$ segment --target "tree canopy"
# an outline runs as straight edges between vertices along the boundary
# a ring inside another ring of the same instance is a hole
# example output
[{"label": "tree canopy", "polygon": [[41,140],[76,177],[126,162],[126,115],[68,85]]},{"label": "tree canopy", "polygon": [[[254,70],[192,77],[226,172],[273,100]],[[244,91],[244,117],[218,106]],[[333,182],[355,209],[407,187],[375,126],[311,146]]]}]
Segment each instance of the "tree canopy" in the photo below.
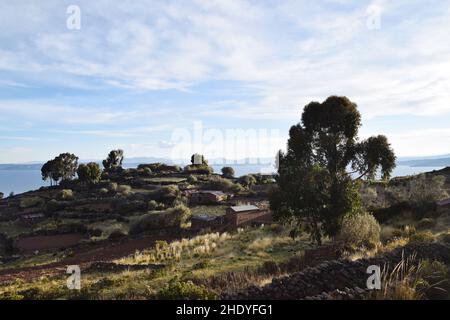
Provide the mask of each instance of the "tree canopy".
[{"label": "tree canopy", "polygon": [[101,171],[100,167],[97,163],[93,162],[90,162],[86,164],[80,164],[77,170],[77,174],[80,181],[91,184],[95,184],[99,182],[101,177]]},{"label": "tree canopy", "polygon": [[[312,102],[305,106],[300,122],[290,128],[286,153],[279,151],[278,164],[278,189],[271,194],[270,202],[275,217],[282,218],[294,218],[299,225],[306,227],[314,240],[320,243],[323,235],[335,236],[338,231],[345,215],[355,213],[359,210],[359,196],[355,180],[366,178],[373,179],[377,170],[381,170],[383,179],[388,179],[395,165],[395,156],[385,136],[372,137],[362,141],[358,140],[358,131],[361,125],[361,117],[356,104],[352,102],[346,97],[331,96],[322,103]],[[357,177],[353,176],[357,172]]]},{"label": "tree canopy", "polygon": [[58,156],[44,164],[41,169],[42,179],[45,181],[49,179],[51,183],[57,184],[60,180],[71,180],[75,175],[77,170],[78,164],[78,158],[73,154],[67,153],[63,153]]},{"label": "tree canopy", "polygon": [[115,150],[113,150],[109,153],[107,158],[102,162],[103,166],[106,171],[112,171],[123,168],[122,167],[122,163],[124,158],[124,154],[123,150],[119,149]]},{"label": "tree canopy", "polygon": [[233,168],[231,167],[223,167],[221,170],[223,176],[227,178],[233,178],[235,174],[235,172]]}]

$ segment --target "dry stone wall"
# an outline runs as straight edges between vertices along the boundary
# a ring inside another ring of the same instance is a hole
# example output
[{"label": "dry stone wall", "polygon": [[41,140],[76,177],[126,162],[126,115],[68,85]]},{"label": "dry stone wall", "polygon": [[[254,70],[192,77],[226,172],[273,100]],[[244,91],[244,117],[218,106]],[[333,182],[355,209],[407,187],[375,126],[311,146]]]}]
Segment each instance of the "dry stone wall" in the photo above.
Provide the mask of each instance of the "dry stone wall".
[{"label": "dry stone wall", "polygon": [[266,299],[271,300],[326,299],[332,299],[346,298],[359,299],[369,292],[362,288],[366,288],[366,282],[368,277],[367,268],[371,265],[378,265],[383,269],[385,265],[388,270],[392,268],[404,257],[414,256],[417,261],[424,259],[438,260],[450,265],[450,245],[439,243],[416,243],[410,244],[402,248],[398,248],[390,252],[374,258],[351,261],[342,259],[324,262],[314,267],[310,267],[300,272],[284,277],[275,279],[269,284],[263,287],[252,286],[243,291],[233,295],[229,295],[222,297],[225,299],[262,300]]}]

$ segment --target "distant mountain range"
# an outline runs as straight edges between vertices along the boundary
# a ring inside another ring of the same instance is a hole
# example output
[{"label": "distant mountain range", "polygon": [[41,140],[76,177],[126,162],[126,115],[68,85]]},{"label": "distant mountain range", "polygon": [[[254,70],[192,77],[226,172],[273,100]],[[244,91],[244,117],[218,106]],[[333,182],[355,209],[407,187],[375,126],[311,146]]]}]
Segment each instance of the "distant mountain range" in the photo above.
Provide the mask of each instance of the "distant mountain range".
[{"label": "distant mountain range", "polygon": [[[212,159],[208,159],[209,164],[213,166],[219,166],[224,165],[235,166],[256,165],[267,166],[274,162],[274,158],[248,158],[236,160],[216,158]],[[186,160],[172,160],[167,158],[145,157],[135,157],[133,158],[125,158],[122,164],[126,167],[135,167],[140,164],[151,163],[156,163],[158,162],[167,164],[184,166],[190,163],[190,159]],[[35,162],[22,163],[16,164],[0,164],[0,170],[40,170],[44,162],[33,161]],[[78,162],[80,163],[95,162],[101,164],[102,160],[83,159]]]},{"label": "distant mountain range", "polygon": [[[450,154],[445,155],[418,157],[402,157],[398,158],[397,163],[398,166],[418,167],[445,167],[450,166]],[[232,166],[260,165],[265,166],[271,165],[275,160],[272,158],[248,158],[236,160],[219,158],[208,159],[209,164],[213,166],[227,165]],[[184,159],[172,160],[167,158],[147,157],[136,157],[132,158],[124,158],[124,167],[133,167],[138,165],[138,164],[159,162],[169,164],[174,164],[183,166],[189,164],[189,159]],[[0,164],[0,170],[33,170],[40,169],[43,163],[44,162],[28,162],[30,163],[14,164]],[[80,163],[84,163],[92,161],[97,162],[101,164],[101,160],[80,160]]]},{"label": "distant mountain range", "polygon": [[398,160],[397,163],[399,165],[414,167],[445,167],[450,166],[450,155],[446,157],[430,158],[415,159],[405,160]]}]

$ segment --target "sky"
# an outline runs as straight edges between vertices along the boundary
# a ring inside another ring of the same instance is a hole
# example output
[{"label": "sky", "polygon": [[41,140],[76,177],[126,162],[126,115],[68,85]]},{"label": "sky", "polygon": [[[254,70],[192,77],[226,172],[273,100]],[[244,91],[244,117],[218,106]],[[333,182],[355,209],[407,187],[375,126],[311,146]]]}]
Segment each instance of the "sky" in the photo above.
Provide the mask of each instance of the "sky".
[{"label": "sky", "polygon": [[111,149],[123,148],[126,157],[153,157],[184,158],[197,151],[211,158],[272,157],[278,149],[285,148],[289,127],[299,122],[303,107],[311,101],[321,102],[331,95],[345,95],[357,104],[362,115],[361,139],[377,134],[386,134],[398,157],[450,154],[450,2],[445,0],[372,0],[368,1],[330,0],[315,1],[291,0],[278,1],[212,0],[154,1],[132,0],[111,1],[18,0],[0,2],[0,163],[17,163],[48,160],[63,152],[73,152],[82,159],[103,159]]}]

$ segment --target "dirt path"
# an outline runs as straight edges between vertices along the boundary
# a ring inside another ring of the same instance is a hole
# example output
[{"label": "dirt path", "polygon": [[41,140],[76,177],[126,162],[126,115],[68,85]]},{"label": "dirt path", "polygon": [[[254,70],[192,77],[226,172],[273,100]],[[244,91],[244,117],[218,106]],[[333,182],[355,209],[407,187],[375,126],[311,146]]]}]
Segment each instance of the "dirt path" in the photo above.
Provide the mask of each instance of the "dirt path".
[{"label": "dirt path", "polygon": [[58,262],[38,266],[0,270],[0,283],[13,280],[19,278],[26,280],[30,280],[45,275],[65,274],[67,265],[79,265],[82,270],[90,266],[93,262],[104,261],[109,261],[123,257],[131,254],[138,250],[148,249],[154,246],[155,241],[159,240],[172,241],[176,239],[172,236],[149,236],[139,239],[134,239],[119,243],[106,242],[87,247],[75,249],[74,255]]}]

